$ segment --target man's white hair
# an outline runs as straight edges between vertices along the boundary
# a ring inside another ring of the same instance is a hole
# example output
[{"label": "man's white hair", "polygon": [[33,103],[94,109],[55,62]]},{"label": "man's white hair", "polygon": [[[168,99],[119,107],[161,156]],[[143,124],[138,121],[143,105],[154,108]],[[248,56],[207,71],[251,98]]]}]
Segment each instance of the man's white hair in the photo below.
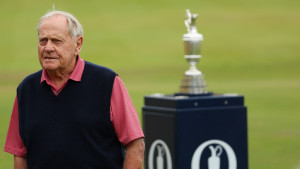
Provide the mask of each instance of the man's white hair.
[{"label": "man's white hair", "polygon": [[68,25],[68,32],[72,39],[79,36],[83,36],[83,29],[81,25],[77,19],[71,14],[63,11],[52,11],[48,12],[43,16],[40,18],[39,23],[37,27],[37,30],[39,34],[39,29],[41,24],[42,24],[44,20],[51,17],[55,15],[61,15],[66,17]]}]

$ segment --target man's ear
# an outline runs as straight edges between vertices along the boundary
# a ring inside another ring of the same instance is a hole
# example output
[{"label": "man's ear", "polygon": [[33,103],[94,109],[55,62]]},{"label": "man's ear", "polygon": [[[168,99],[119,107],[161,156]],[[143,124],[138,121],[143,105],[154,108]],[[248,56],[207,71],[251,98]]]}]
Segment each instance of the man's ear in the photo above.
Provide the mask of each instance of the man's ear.
[{"label": "man's ear", "polygon": [[77,36],[75,41],[76,45],[75,43],[76,46],[75,51],[77,56],[79,53],[80,53],[83,42],[83,37],[82,36],[78,36],[78,38]]}]

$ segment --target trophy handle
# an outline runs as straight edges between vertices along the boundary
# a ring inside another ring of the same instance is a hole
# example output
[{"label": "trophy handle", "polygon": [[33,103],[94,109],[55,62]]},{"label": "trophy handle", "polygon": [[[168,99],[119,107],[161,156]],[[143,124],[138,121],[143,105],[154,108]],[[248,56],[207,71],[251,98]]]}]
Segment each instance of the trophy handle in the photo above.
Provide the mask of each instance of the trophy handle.
[{"label": "trophy handle", "polygon": [[193,14],[191,14],[189,9],[186,10],[185,21],[184,22],[187,29],[187,32],[190,32],[191,30],[191,24],[192,20],[191,22],[192,15]]}]

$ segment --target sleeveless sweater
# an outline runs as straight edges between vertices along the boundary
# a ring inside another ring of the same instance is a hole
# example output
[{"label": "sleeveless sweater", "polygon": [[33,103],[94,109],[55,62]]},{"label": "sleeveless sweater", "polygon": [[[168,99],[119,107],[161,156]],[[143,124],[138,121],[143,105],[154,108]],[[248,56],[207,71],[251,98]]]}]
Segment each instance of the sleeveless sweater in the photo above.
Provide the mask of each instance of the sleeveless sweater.
[{"label": "sleeveless sweater", "polygon": [[116,135],[110,120],[110,100],[114,81],[116,74],[110,69],[87,62],[85,62],[85,66],[82,77],[80,82],[69,80],[64,89],[56,96],[55,96],[50,87],[46,82],[40,83],[42,70],[30,75],[23,80],[17,89],[19,112],[19,130],[21,138],[27,150],[26,158],[28,169],[121,169],[123,164],[124,157],[123,154],[124,150]]}]

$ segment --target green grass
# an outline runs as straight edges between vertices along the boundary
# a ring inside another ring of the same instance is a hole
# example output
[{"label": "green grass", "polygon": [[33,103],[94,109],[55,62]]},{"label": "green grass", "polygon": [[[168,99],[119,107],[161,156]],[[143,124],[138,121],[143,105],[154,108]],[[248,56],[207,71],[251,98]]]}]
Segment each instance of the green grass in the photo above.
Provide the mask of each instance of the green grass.
[{"label": "green grass", "polygon": [[[300,0],[252,0],[232,0],[226,1],[216,0],[212,1],[194,0],[183,1],[175,0],[162,0],[140,1],[136,0],[118,1],[73,1],[41,1],[29,0],[11,1],[5,0],[0,7],[1,32],[0,45],[1,52],[0,69],[0,148],[3,149],[16,88],[22,79],[30,73],[40,69],[37,57],[37,36],[35,30],[39,17],[52,8],[54,2],[57,9],[69,11],[77,17],[84,27],[84,44],[81,54],[82,58],[114,69],[125,82],[140,117],[144,96],[153,93],[173,93],[178,91],[183,73],[189,68],[183,57],[182,35],[187,32],[183,23],[186,8],[190,8],[192,13],[198,13],[199,17],[197,22],[198,30],[204,35],[203,58],[197,66],[204,73],[206,82],[209,90],[217,93],[238,93],[245,96],[245,103],[248,109],[249,163],[250,169],[294,169],[299,168],[300,158],[300,106],[299,102],[300,88],[300,21]],[[0,150],[0,169],[12,168],[12,156]]]}]

